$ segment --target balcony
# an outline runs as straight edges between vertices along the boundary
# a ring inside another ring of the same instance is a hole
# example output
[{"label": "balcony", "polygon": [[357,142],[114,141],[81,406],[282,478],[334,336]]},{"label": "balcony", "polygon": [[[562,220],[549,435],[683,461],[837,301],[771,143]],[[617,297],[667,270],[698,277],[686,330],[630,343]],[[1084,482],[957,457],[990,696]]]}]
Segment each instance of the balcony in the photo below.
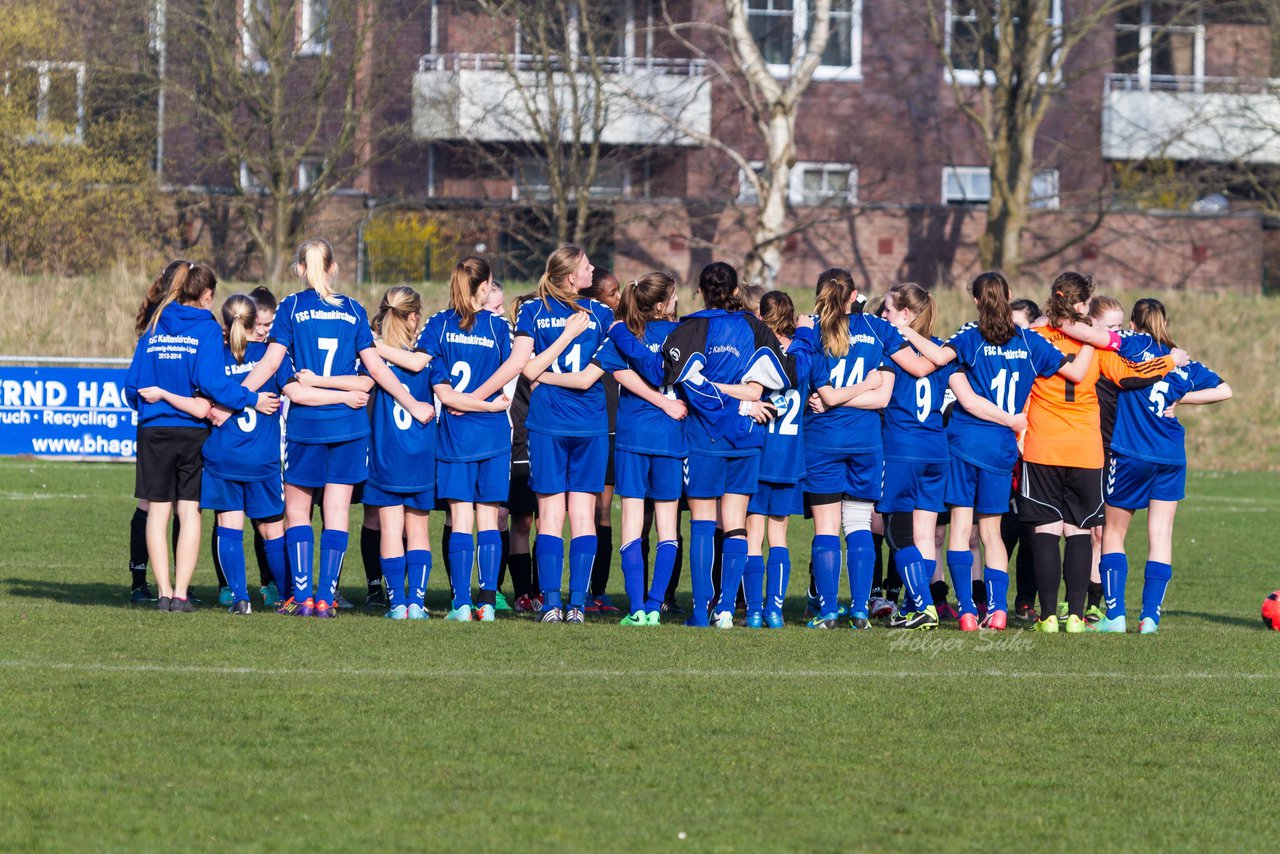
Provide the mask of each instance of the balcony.
[{"label": "balcony", "polygon": [[[597,60],[595,72],[563,68],[557,57],[496,54],[429,54],[421,57],[413,82],[413,135],[421,141],[454,140],[495,143],[544,142],[549,133],[540,129],[530,113],[536,111],[540,122],[548,122],[549,104],[569,105],[576,87],[586,133],[591,134],[588,105],[598,96],[604,101],[605,119],[599,141],[612,145],[698,145],[697,139],[674,125],[703,134],[710,133],[711,109],[710,83],[705,61],[692,59],[610,58]],[[590,138],[574,140],[573,119],[567,116],[560,120],[559,139],[564,142],[591,142]]]},{"label": "balcony", "polygon": [[1115,74],[1107,76],[1103,94],[1102,157],[1114,160],[1168,159],[1182,161],[1280,163],[1280,80],[1246,80],[1242,79]]}]

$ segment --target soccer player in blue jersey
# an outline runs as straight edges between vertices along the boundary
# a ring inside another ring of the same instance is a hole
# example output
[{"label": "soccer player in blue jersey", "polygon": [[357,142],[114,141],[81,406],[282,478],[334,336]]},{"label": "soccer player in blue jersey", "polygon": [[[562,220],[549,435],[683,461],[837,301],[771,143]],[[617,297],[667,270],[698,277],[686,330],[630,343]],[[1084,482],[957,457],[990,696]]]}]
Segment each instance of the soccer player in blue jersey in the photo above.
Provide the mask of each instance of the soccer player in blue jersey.
[{"label": "soccer player in blue jersey", "polygon": [[[1105,522],[1100,570],[1107,609],[1107,617],[1091,626],[1094,631],[1123,633],[1126,629],[1125,589],[1129,570],[1124,543],[1135,510],[1148,509],[1148,555],[1144,573],[1140,634],[1155,634],[1159,628],[1163,601],[1172,573],[1172,530],[1178,503],[1185,495],[1186,458],[1184,429],[1172,412],[1175,406],[1216,403],[1230,399],[1232,390],[1217,374],[1199,362],[1192,362],[1170,373],[1149,388],[1119,393],[1105,487]],[[1125,336],[1119,352],[1136,361],[1146,361],[1170,354],[1176,347],[1168,332],[1166,308],[1160,301],[1149,298],[1136,301],[1130,317],[1134,335]]]},{"label": "soccer player in blue jersey", "polygon": [[[367,480],[369,421],[365,415],[342,405],[298,405],[291,407],[288,419],[285,462],[286,543],[292,570],[293,595],[280,606],[283,613],[304,616],[332,617],[338,577],[347,547],[350,504],[354,485]],[[323,387],[347,390],[358,387],[357,363],[416,421],[425,424],[436,416],[433,405],[416,399],[377,354],[366,312],[355,299],[333,292],[331,282],[339,271],[327,241],[312,238],[300,245],[294,267],[308,288],[288,296],[280,303],[267,353],[244,383],[254,390],[274,374],[287,355],[298,373],[307,372]],[[313,495],[323,487],[319,583],[312,593],[312,570],[315,541],[311,523]]]},{"label": "soccer player in blue jersey", "polygon": [[[206,397],[235,409],[253,407],[265,416],[275,412],[280,400],[271,392],[253,393],[228,376],[224,368],[222,331],[210,311],[218,281],[212,271],[203,265],[189,263],[174,268],[168,293],[156,309],[144,334],[139,340],[125,382],[126,399],[138,412],[138,436],[136,497],[151,502],[146,524],[148,553],[160,593],[158,610],[188,612],[195,610],[187,595],[199,551],[201,531],[199,503],[203,463],[202,447],[208,435],[208,425],[199,414],[188,411],[164,395],[192,398],[197,390]],[[175,576],[170,580],[167,527],[175,506],[180,525],[175,557]],[[141,395],[139,390],[155,387],[156,395]]]},{"label": "soccer player in blue jersey", "polygon": [[[531,470],[529,484],[538,497],[536,556],[539,581],[544,597],[542,622],[583,624],[585,603],[596,553],[596,495],[603,490],[608,446],[608,423],[601,377],[603,370],[595,359],[614,317],[606,306],[578,295],[591,285],[592,266],[585,252],[576,246],[563,246],[552,252],[538,286],[538,298],[523,304],[517,316],[513,353],[525,377],[534,383],[526,420]],[[569,551],[569,606],[566,613],[561,596],[564,549],[562,535],[566,514],[572,535]]]},{"label": "soccer player in blue jersey", "polygon": [[510,404],[502,388],[519,373],[523,363],[512,357],[510,326],[504,317],[484,309],[493,280],[486,260],[474,256],[461,259],[451,273],[450,307],[432,316],[419,341],[432,357],[432,383],[443,410],[439,417],[437,496],[449,504],[451,531],[447,545],[454,597],[448,619],[467,622],[473,616],[471,585],[473,563],[478,563],[480,592],[475,617],[484,623],[495,620],[497,588],[503,548],[499,524],[500,505],[510,494],[511,433],[506,411]]},{"label": "soccer player in blue jersey", "polygon": [[[612,339],[602,349],[599,363],[614,376],[620,387],[615,458],[616,490],[622,501],[620,559],[630,612],[620,620],[623,626],[659,625],[661,608],[677,555],[678,506],[683,487],[683,465],[687,450],[682,424],[688,409],[670,386],[656,387],[645,380],[621,354]],[[651,272],[626,285],[620,298],[618,319],[636,339],[656,355],[676,323],[666,318],[675,313],[676,293],[675,280],[667,273]],[[645,594],[645,557],[642,544],[646,499],[653,502],[653,518],[659,539],[650,586]]]}]

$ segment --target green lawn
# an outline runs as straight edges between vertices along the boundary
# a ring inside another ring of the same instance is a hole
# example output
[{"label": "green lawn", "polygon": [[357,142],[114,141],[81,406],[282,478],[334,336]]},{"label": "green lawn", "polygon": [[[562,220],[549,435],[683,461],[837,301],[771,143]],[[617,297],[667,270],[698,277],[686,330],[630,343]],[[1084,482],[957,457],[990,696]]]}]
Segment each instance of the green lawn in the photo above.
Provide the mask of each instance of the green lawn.
[{"label": "green lawn", "polygon": [[[216,609],[176,616],[124,607],[132,466],[0,461],[0,721],[0,850],[242,847],[247,850],[388,848],[637,850],[662,846],[694,850],[969,849],[1271,849],[1280,830],[1274,748],[1280,728],[1280,634],[1263,631],[1257,613],[1264,595],[1279,586],[1276,475],[1195,473],[1178,524],[1174,579],[1159,636],[963,635],[951,628],[903,640],[883,630],[869,632],[630,630],[603,623],[571,628],[511,619],[496,624],[398,623],[357,615],[329,622],[260,615],[235,620]],[[801,609],[808,530],[795,526],[793,606]],[[1134,543],[1129,601],[1140,601],[1142,548]],[[430,604],[439,617],[446,579],[437,565]],[[347,593],[360,601],[359,558],[352,554]],[[207,557],[198,574],[200,595],[213,598]]]}]

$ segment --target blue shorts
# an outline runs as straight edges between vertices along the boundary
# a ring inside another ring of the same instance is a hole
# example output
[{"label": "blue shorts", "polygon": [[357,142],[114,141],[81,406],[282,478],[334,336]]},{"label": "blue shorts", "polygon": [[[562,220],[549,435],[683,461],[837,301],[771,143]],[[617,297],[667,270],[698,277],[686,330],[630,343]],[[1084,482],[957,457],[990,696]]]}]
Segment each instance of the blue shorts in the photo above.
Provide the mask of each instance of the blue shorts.
[{"label": "blue shorts", "polygon": [[528,435],[528,446],[530,461],[530,487],[537,494],[555,494],[569,492],[598,493],[604,490],[609,443],[608,436],[579,437],[557,436],[529,430]]},{"label": "blue shorts", "polygon": [[780,484],[761,481],[755,494],[751,497],[747,511],[749,515],[782,516],[802,515],[804,511],[803,492],[800,484]]},{"label": "blue shorts", "polygon": [[954,455],[950,458],[945,491],[945,502],[948,507],[970,507],[979,515],[1000,515],[1009,511],[1013,472],[999,473],[980,468]]},{"label": "blue shorts", "polygon": [[363,489],[360,503],[368,506],[383,507],[404,506],[421,511],[429,512],[435,508],[436,502],[436,493],[434,489],[428,489],[416,492],[404,492],[386,491],[366,482]]},{"label": "blue shorts", "polygon": [[436,464],[436,484],[435,491],[439,499],[473,503],[501,503],[507,501],[510,490],[511,475],[510,456],[504,452],[485,459],[462,462],[438,460]]},{"label": "blue shorts", "polygon": [[757,492],[760,451],[755,450],[746,455],[729,457],[703,455],[690,451],[686,476],[686,495],[690,498],[719,498],[726,494],[753,495]]},{"label": "blue shorts", "polygon": [[284,502],[281,481],[279,476],[259,481],[238,481],[225,479],[213,474],[206,468],[202,471],[200,504],[201,508],[217,512],[228,511],[243,511],[251,519],[257,520],[278,517],[284,513]]},{"label": "blue shorts", "polygon": [[677,457],[652,455],[616,449],[614,457],[614,465],[616,476],[615,491],[620,497],[633,498],[645,498],[657,501],[672,501],[680,499],[683,489],[683,460]]},{"label": "blue shorts", "polygon": [[947,509],[945,499],[948,464],[943,462],[931,462],[891,460],[886,462],[883,495],[877,506],[878,512],[885,513],[910,512],[917,509],[935,512],[942,512]]},{"label": "blue shorts", "polygon": [[1105,504],[1119,508],[1133,510],[1146,508],[1151,500],[1166,501],[1182,501],[1185,497],[1186,466],[1156,463],[1112,453],[1105,480]]},{"label": "blue shorts", "polygon": [[284,482],[301,487],[316,488],[331,484],[358,484],[367,480],[369,441],[367,436],[342,442],[310,444],[286,440],[284,464]]},{"label": "blue shorts", "polygon": [[802,483],[804,491],[812,496],[846,496],[851,499],[875,502],[881,498],[884,480],[883,451],[836,453],[805,449],[806,474]]}]

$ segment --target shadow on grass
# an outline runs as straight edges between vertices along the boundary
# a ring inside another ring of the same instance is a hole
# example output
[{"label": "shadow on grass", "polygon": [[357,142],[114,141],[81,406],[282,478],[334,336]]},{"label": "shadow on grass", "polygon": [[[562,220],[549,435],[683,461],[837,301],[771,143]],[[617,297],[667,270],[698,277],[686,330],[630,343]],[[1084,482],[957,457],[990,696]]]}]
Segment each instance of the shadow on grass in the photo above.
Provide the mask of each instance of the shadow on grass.
[{"label": "shadow on grass", "polygon": [[1238,627],[1255,628],[1261,625],[1260,617],[1250,618],[1229,614],[1184,610],[1164,610],[1163,617],[1187,617],[1198,618],[1213,623]]},{"label": "shadow on grass", "polygon": [[5,594],[16,598],[45,599],[66,604],[123,607],[129,607],[129,588],[127,583],[111,584],[101,582],[75,583],[49,581],[38,582],[28,578],[11,577],[3,580]]}]

